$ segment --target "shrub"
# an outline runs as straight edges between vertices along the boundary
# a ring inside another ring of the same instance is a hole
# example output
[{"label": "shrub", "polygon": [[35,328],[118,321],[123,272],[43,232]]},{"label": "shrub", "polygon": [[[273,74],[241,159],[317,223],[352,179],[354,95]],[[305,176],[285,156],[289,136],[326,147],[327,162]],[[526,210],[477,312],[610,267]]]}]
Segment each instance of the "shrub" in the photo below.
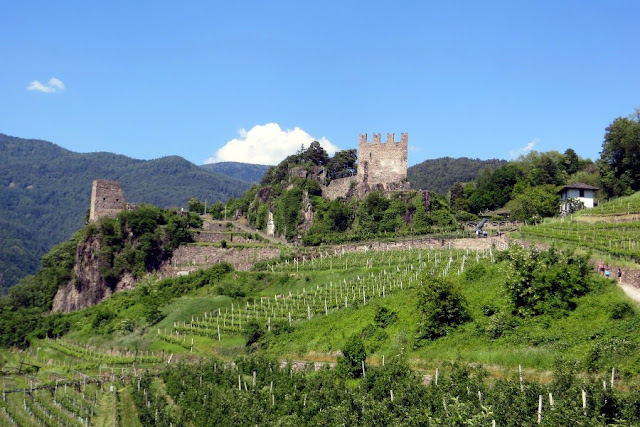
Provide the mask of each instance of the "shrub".
[{"label": "shrub", "polygon": [[468,311],[466,301],[460,289],[451,279],[438,277],[434,278],[428,275],[422,277],[422,282],[417,291],[418,310],[420,318],[418,335],[418,339],[426,339],[433,340],[446,335],[449,330],[470,320]]},{"label": "shrub", "polygon": [[383,306],[377,308],[374,318],[376,325],[381,328],[385,328],[391,325],[397,321],[397,314]]},{"label": "shrub", "polygon": [[588,277],[591,270],[589,263],[589,255],[575,255],[569,250],[561,252],[557,251],[553,247],[547,251],[541,252],[534,249],[525,249],[513,246],[508,252],[510,267],[505,285],[505,289],[514,309],[514,314],[524,317],[561,310],[566,310],[576,308],[572,298],[585,294],[589,289],[589,281]]},{"label": "shrub", "polygon": [[611,313],[611,319],[615,320],[622,319],[632,314],[633,314],[633,308],[626,302],[616,302],[612,308]]},{"label": "shrub", "polygon": [[362,374],[362,365],[363,361],[366,361],[366,353],[364,345],[359,335],[355,334],[348,339],[342,350],[343,356],[338,359],[338,369],[342,374],[354,378],[360,377]]},{"label": "shrub", "polygon": [[258,342],[264,335],[264,331],[258,322],[253,320],[248,322],[246,332],[246,346],[250,346],[253,344]]}]

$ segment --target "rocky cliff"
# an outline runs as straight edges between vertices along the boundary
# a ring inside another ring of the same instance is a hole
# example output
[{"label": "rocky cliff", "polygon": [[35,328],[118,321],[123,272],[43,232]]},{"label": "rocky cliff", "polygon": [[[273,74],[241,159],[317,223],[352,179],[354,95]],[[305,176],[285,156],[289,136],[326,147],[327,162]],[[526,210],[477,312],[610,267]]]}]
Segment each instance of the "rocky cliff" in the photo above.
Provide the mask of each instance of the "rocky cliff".
[{"label": "rocky cliff", "polygon": [[107,298],[115,292],[132,287],[135,280],[129,272],[124,273],[115,286],[109,286],[104,279],[100,271],[101,263],[101,240],[99,235],[94,235],[78,244],[76,252],[72,278],[69,282],[59,288],[54,298],[52,312],[70,312],[79,310],[96,304]]}]

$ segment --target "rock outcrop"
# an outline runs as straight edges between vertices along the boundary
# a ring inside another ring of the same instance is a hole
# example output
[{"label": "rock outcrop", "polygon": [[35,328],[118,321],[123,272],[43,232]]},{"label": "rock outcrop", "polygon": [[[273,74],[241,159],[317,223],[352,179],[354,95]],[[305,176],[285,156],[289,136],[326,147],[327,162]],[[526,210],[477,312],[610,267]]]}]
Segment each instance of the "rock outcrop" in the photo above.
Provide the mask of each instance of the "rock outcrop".
[{"label": "rock outcrop", "polygon": [[76,252],[72,280],[59,288],[54,298],[52,312],[73,312],[97,304],[118,291],[131,288],[136,281],[130,273],[125,273],[114,286],[109,286],[104,279],[100,271],[101,263],[100,255],[101,251],[101,244],[99,236],[95,235],[79,243]]}]

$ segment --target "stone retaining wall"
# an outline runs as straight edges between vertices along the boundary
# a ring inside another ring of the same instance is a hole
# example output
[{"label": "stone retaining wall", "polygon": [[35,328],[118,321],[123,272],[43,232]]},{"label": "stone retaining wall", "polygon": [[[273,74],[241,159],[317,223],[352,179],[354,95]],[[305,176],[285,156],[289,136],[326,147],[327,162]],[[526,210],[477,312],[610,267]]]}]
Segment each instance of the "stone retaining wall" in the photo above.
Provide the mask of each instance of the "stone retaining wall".
[{"label": "stone retaining wall", "polygon": [[159,272],[160,277],[171,277],[180,275],[185,273],[209,267],[218,263],[225,262],[232,264],[236,270],[249,270],[253,266],[255,262],[279,257],[281,251],[276,248],[222,248],[202,246],[192,246],[188,245],[178,247],[174,252],[170,262],[162,266]]}]

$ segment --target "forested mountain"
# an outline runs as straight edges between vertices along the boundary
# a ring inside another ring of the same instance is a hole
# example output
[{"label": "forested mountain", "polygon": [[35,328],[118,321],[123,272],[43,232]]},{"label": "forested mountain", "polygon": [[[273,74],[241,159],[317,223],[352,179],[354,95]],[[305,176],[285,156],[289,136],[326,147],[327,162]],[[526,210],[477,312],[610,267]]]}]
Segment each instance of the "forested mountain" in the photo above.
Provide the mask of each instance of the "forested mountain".
[{"label": "forested mountain", "polygon": [[202,165],[202,167],[217,173],[251,183],[259,183],[267,170],[270,167],[266,165],[253,164],[237,162],[217,162],[219,163],[214,163]]},{"label": "forested mountain", "polygon": [[497,159],[482,160],[478,159],[442,157],[444,158],[430,159],[408,168],[407,175],[412,188],[430,190],[444,195],[455,182],[466,182],[476,179],[479,171],[485,168],[495,169],[506,164],[508,161]]},{"label": "forested mountain", "polygon": [[249,187],[248,183],[215,173],[175,156],[146,161],[109,153],[75,153],[47,141],[18,138],[0,134],[0,288],[13,285],[20,277],[36,271],[40,257],[55,244],[67,239],[84,224],[89,204],[91,184],[94,179],[112,179],[120,182],[127,200],[132,203],[149,203],[161,207],[186,206],[189,198],[194,197],[211,202],[226,201],[230,196],[238,197]]}]

